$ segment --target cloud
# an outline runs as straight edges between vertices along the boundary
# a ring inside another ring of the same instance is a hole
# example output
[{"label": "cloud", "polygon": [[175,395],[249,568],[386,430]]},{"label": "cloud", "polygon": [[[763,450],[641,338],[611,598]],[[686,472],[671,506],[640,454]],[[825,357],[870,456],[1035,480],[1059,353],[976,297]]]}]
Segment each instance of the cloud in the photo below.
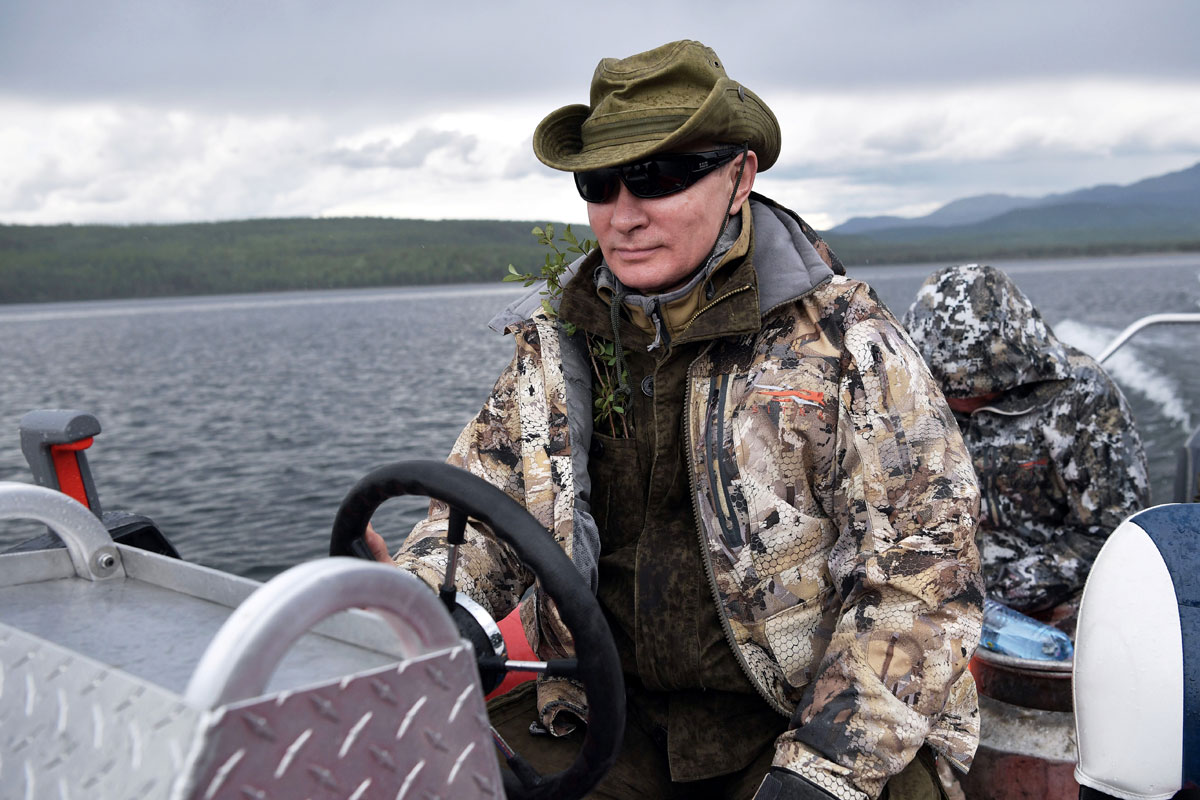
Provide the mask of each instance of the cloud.
[{"label": "cloud", "polygon": [[[555,102],[501,104],[385,121],[371,116],[216,112],[109,103],[60,104],[0,98],[0,155],[0,216],[3,222],[161,222],[272,216],[353,214],[448,218],[582,219],[582,207],[567,178],[539,164],[530,148],[530,131]],[[829,227],[854,215],[923,214],[954,198],[991,192],[1036,196],[1104,182],[1125,183],[1200,161],[1200,85],[1089,80],[1006,83],[961,90],[924,89],[827,93],[788,91],[769,99],[784,128],[784,149],[779,163],[759,178],[758,189],[799,210],[817,227]]]},{"label": "cloud", "polygon": [[742,0],[731,17],[729,5],[715,0],[613,0],[582,15],[571,7],[531,0],[421,4],[366,0],[292,0],[286,3],[174,0],[40,0],[0,4],[0,88],[32,97],[173,106],[182,96],[193,106],[211,110],[302,113],[354,109],[445,110],[502,97],[531,97],[542,92],[578,102],[587,97],[584,82],[600,57],[627,55],[678,38],[697,38],[717,48],[734,76],[762,94],[800,85],[813,89],[912,88],[1048,77],[1075,78],[1125,76],[1151,81],[1197,78],[1195,33],[1200,27],[1200,5],[1183,0],[959,0],[909,0],[905,3]]},{"label": "cloud", "polygon": [[22,152],[21,158],[5,159],[0,169],[0,219],[12,222],[117,222],[198,220],[301,212],[298,208],[280,209],[274,199],[305,179],[303,167],[313,159],[324,139],[321,122],[280,117],[239,117],[99,104],[56,106],[0,101],[0,147],[5,152]]},{"label": "cloud", "polygon": [[422,166],[431,154],[439,152],[449,158],[460,158],[465,161],[472,161],[479,143],[478,136],[454,131],[444,131],[422,128],[401,144],[394,144],[391,140],[381,139],[355,147],[339,147],[328,152],[322,158],[328,163],[339,165],[351,169],[409,169]]}]

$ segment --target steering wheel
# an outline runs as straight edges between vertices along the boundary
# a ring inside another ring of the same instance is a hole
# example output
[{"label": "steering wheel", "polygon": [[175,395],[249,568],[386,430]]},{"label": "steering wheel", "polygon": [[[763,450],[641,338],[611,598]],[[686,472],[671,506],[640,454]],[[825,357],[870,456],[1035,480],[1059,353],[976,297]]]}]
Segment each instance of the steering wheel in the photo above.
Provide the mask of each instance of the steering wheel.
[{"label": "steering wheel", "polygon": [[[594,787],[617,759],[625,724],[624,686],[617,649],[598,603],[572,562],[540,523],[532,515],[501,490],[469,472],[436,460],[417,460],[391,463],[371,471],[350,490],[336,513],[329,555],[350,555],[371,559],[365,540],[366,527],[374,512],[386,499],[411,494],[426,496],[445,502],[450,508],[449,542],[452,550],[445,583],[439,593],[449,608],[456,597],[453,586],[457,546],[463,542],[467,517],[485,523],[538,578],[574,639],[577,658],[543,662],[517,662],[520,670],[575,677],[585,685],[590,713],[583,743],[576,760],[566,770],[542,776],[515,753],[504,751],[513,772],[503,772],[504,787],[508,800],[533,800],[582,797]],[[505,668],[503,658],[482,657],[478,660],[481,672]]]}]

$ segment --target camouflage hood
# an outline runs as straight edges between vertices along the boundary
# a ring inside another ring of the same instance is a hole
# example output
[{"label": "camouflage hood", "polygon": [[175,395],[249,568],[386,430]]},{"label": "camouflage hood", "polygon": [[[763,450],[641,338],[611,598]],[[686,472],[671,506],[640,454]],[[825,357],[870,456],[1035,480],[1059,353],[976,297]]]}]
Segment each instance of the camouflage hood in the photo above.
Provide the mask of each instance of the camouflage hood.
[{"label": "camouflage hood", "polygon": [[903,322],[948,397],[976,397],[1044,381],[1064,379],[1069,375],[1067,351],[1025,295],[1005,273],[993,267],[973,264],[941,269],[928,277],[919,290],[915,301],[906,314]]}]

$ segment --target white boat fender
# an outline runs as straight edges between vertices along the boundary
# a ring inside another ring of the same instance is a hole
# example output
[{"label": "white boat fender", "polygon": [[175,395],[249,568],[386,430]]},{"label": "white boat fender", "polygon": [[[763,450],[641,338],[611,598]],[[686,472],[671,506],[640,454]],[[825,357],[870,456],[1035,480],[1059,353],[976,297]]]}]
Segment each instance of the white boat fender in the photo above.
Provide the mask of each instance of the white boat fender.
[{"label": "white boat fender", "polygon": [[1165,800],[1200,781],[1200,505],[1171,503],[1142,511],[1125,520],[1109,537],[1096,559],[1084,589],[1076,637],[1074,668],[1074,699],[1079,759],[1075,774],[1081,788],[1080,798],[1122,798],[1126,800]]}]

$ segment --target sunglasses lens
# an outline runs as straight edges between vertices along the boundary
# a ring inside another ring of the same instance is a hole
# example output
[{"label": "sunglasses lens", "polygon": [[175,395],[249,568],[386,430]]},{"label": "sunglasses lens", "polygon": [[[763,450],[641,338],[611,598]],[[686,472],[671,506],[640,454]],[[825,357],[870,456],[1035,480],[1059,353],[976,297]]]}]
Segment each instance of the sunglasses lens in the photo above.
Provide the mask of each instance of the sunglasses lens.
[{"label": "sunglasses lens", "polygon": [[680,191],[689,185],[691,174],[690,165],[675,159],[665,158],[652,158],[645,161],[629,165],[623,168],[623,177],[626,185],[634,195],[643,198],[653,198]]},{"label": "sunglasses lens", "polygon": [[615,195],[618,187],[619,176],[617,170],[611,168],[574,173],[575,182],[580,195],[586,202],[595,203],[603,203]]}]

